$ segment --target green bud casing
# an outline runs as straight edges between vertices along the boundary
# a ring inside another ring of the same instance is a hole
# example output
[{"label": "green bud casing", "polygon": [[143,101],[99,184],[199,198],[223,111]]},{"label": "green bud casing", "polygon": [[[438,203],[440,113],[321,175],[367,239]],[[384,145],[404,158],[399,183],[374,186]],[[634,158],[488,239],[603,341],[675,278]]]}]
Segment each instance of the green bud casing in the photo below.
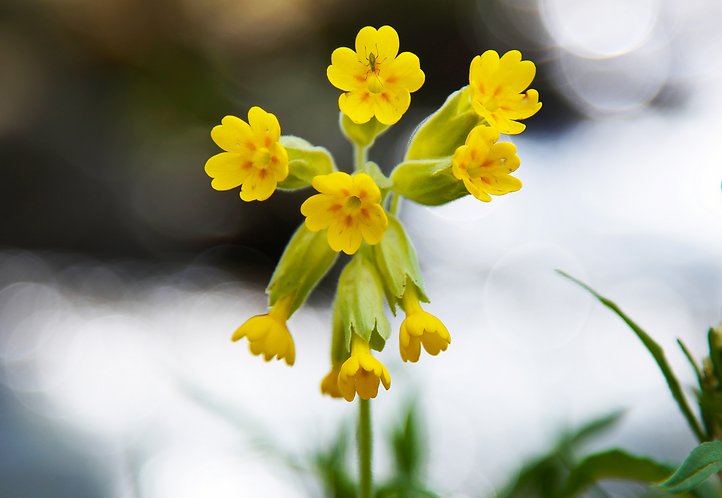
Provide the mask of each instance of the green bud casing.
[{"label": "green bud casing", "polygon": [[393,313],[396,314],[396,306],[401,304],[403,295],[407,285],[414,285],[416,289],[416,294],[422,302],[430,302],[423,291],[423,280],[415,249],[411,241],[407,235],[401,222],[394,215],[388,214],[388,227],[381,242],[373,247],[377,269],[382,278],[387,301]]},{"label": "green bud casing", "polygon": [[446,157],[438,159],[414,160],[405,161],[397,166],[391,174],[392,190],[401,195],[420,204],[434,206],[444,204],[469,194],[462,181],[452,175],[452,157]]},{"label": "green bud casing", "polygon": [[338,254],[329,247],[325,231],[311,232],[302,224],[297,230],[289,242],[272,276],[266,291],[269,297],[269,305],[273,306],[279,299],[292,293],[294,296],[291,307],[291,313],[295,312],[305,301],[310,293],[335,262]]},{"label": "green bud casing", "polygon": [[369,248],[362,248],[345,267],[340,276],[334,306],[334,313],[338,318],[338,322],[344,325],[344,339],[346,350],[350,351],[351,338],[354,333],[368,341],[373,349],[381,352],[390,334],[390,324],[384,313],[384,293],[382,281],[370,259],[371,255]]},{"label": "green bud casing", "polygon": [[468,86],[451,94],[440,108],[419,126],[411,139],[405,160],[415,160],[447,157],[453,155],[457,147],[463,145],[469,133],[481,120],[471,105]]},{"label": "green bud casing", "polygon": [[304,188],[310,185],[313,177],[330,173],[336,169],[332,156],[326,149],[322,147],[314,146],[302,138],[293,136],[281,136],[280,141],[288,153],[288,163],[289,173],[286,179],[279,183],[278,188],[284,190],[295,190]]},{"label": "green bud casing", "polygon": [[374,142],[376,138],[385,132],[388,126],[381,123],[373,116],[367,123],[359,124],[355,123],[343,113],[340,113],[340,128],[344,136],[353,144],[359,147],[364,148],[370,147]]}]

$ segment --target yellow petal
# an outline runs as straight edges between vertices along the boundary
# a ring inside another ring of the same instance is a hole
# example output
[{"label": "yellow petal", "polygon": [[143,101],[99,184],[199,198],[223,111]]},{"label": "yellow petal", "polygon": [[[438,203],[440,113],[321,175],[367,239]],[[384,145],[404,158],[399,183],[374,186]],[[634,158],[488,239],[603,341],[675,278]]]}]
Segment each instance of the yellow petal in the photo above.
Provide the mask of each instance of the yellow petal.
[{"label": "yellow petal", "polygon": [[397,56],[399,48],[399,38],[397,32],[391,26],[383,26],[377,30],[371,26],[366,26],[359,31],[355,41],[355,46],[357,54],[367,60],[370,53],[373,53],[381,64],[390,62]]},{"label": "yellow petal", "polygon": [[365,65],[365,61],[361,61],[354,51],[346,47],[336,48],[332,54],[331,60],[331,64],[327,69],[327,77],[333,86],[344,91],[349,91],[366,87],[365,81],[367,68]]},{"label": "yellow petal", "polygon": [[232,189],[242,184],[252,170],[252,165],[249,161],[245,161],[240,154],[225,152],[212,156],[206,163],[204,169],[207,175],[214,179],[211,184],[213,189],[221,191]]},{"label": "yellow petal", "polygon": [[250,126],[254,134],[261,142],[264,146],[268,147],[279,140],[281,131],[279,123],[275,115],[267,112],[258,106],[254,106],[249,110],[248,117]]},{"label": "yellow petal", "polygon": [[470,67],[470,73],[469,78],[472,91],[477,90],[480,85],[485,86],[491,83],[498,68],[500,59],[498,53],[493,50],[487,50],[481,56],[477,55],[472,61]]},{"label": "yellow petal", "polygon": [[329,174],[315,176],[312,180],[312,185],[319,193],[335,196],[346,195],[348,194],[342,194],[342,190],[348,191],[352,188],[353,184],[351,177],[348,173],[336,171]]},{"label": "yellow petal", "polygon": [[372,203],[378,203],[381,199],[381,193],[379,188],[374,181],[371,176],[365,173],[357,173],[351,177],[352,179],[354,190],[354,195],[357,195],[362,201]]},{"label": "yellow petal", "polygon": [[252,135],[251,130],[248,124],[239,118],[234,116],[225,116],[222,120],[222,124],[214,127],[211,131],[211,137],[218,146],[227,151],[241,152],[255,148],[252,142]]},{"label": "yellow petal", "polygon": [[403,88],[412,93],[418,90],[423,84],[425,80],[425,75],[420,68],[420,63],[419,59],[415,54],[408,52],[403,52],[392,62],[389,65],[382,68],[382,72],[385,85],[396,86]]},{"label": "yellow petal", "polygon": [[519,94],[505,99],[501,105],[501,109],[510,119],[525,119],[534,115],[543,106],[538,100],[538,91],[531,89],[524,94]]},{"label": "yellow petal", "polygon": [[244,181],[240,194],[240,198],[247,202],[255,200],[262,201],[267,199],[272,195],[276,188],[277,184],[272,175],[265,170],[254,170]]},{"label": "yellow petal", "polygon": [[[328,228],[335,217],[334,213],[341,207],[336,205],[333,199],[329,196],[322,194],[317,194],[307,199],[301,206],[301,213],[306,217],[305,224],[308,229],[314,232]],[[333,209],[335,205],[339,208]]]},{"label": "yellow petal", "polygon": [[350,118],[354,123],[359,124],[367,123],[374,115],[373,96],[367,89],[356,90],[340,94],[338,103],[340,110]]},{"label": "yellow petal", "polygon": [[536,74],[536,65],[531,61],[521,61],[521,52],[514,50],[503,55],[500,60],[497,78],[502,89],[503,93],[517,94],[522,92],[530,85]]},{"label": "yellow petal", "polygon": [[380,123],[387,125],[391,125],[396,123],[403,115],[409,107],[411,98],[409,91],[403,88],[386,88],[380,93],[373,96],[374,114]]},{"label": "yellow petal", "polygon": [[366,216],[361,216],[359,225],[361,230],[362,237],[368,244],[373,245],[378,244],[383,238],[386,228],[388,225],[388,220],[383,208],[378,204],[374,204],[363,207],[362,211],[362,215],[365,211]]}]

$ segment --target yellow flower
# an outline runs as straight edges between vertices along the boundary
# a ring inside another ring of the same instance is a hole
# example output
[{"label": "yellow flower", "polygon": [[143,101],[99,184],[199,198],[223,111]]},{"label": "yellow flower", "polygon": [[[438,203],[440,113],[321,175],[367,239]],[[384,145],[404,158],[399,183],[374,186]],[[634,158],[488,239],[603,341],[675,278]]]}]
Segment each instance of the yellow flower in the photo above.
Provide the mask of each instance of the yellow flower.
[{"label": "yellow flower", "polygon": [[398,54],[399,46],[399,38],[397,33],[391,26],[383,26],[377,30],[367,25],[359,31],[355,43],[355,50],[345,47],[338,48],[332,53],[331,64],[327,69],[327,76],[332,85],[345,92],[339,96],[339,109],[355,123],[359,124],[368,122],[374,117],[383,124],[390,125],[396,123],[410,106],[410,93],[417,91],[424,83],[425,76],[420,67],[420,62],[417,56],[409,52]]},{"label": "yellow flower", "polygon": [[205,164],[205,171],[212,179],[211,187],[217,190],[228,190],[242,185],[240,196],[243,201],[265,200],[271,196],[278,184],[288,176],[288,155],[286,150],[279,142],[281,130],[277,118],[259,107],[252,107],[248,113],[248,123],[235,116],[227,116],[222,119],[222,124],[214,127],[210,133],[214,142],[225,151],[210,158]]},{"label": "yellow flower", "polygon": [[334,398],[339,398],[343,397],[339,388],[338,380],[340,372],[340,366],[337,365],[332,367],[328,374],[324,377],[321,383],[321,392]]},{"label": "yellow flower", "polygon": [[268,314],[257,315],[249,319],[234,332],[232,340],[237,341],[244,337],[248,338],[250,351],[255,355],[263,355],[266,361],[270,361],[275,355],[278,360],[284,359],[288,365],[293,365],[295,360],[295,348],[294,343],[286,324],[291,312],[291,307],[293,300],[293,295],[289,295],[277,301]]},{"label": "yellow flower", "polygon": [[523,132],[526,126],[516,120],[529,118],[541,108],[538,92],[532,89],[522,93],[531,83],[537,70],[533,62],[521,60],[521,52],[514,50],[506,53],[500,58],[496,51],[488,50],[471,61],[469,78],[473,109],[493,127],[506,134],[517,134]]},{"label": "yellow flower", "polygon": [[451,339],[449,332],[442,322],[435,316],[425,311],[421,307],[413,285],[407,285],[402,301],[406,317],[401,325],[399,342],[400,348],[400,354],[403,361],[417,362],[420,356],[421,344],[430,355],[437,355],[441,351],[445,351],[450,343]]},{"label": "yellow flower", "polygon": [[327,175],[320,175],[313,178],[312,185],[319,193],[308,198],[301,206],[301,212],[306,217],[305,226],[310,230],[316,232],[328,228],[327,241],[334,251],[342,251],[349,255],[354,253],[359,249],[362,239],[372,245],[379,243],[382,239],[388,223],[388,219],[380,203],[381,199],[380,190],[371,177],[363,172],[352,176],[343,172],[334,172]]},{"label": "yellow flower", "polygon": [[500,195],[519,190],[522,185],[520,180],[509,174],[519,167],[520,161],[513,144],[506,142],[496,143],[499,138],[499,131],[485,126],[477,126],[468,135],[465,144],[457,148],[452,161],[452,173],[457,179],[462,180],[468,191],[478,199],[487,202],[492,200],[490,194]]},{"label": "yellow flower", "polygon": [[338,387],[343,397],[348,401],[353,401],[357,392],[361,399],[367,400],[376,397],[381,382],[387,391],[391,384],[389,372],[382,363],[371,355],[369,343],[354,333],[352,341],[351,356],[342,364],[338,377]]}]

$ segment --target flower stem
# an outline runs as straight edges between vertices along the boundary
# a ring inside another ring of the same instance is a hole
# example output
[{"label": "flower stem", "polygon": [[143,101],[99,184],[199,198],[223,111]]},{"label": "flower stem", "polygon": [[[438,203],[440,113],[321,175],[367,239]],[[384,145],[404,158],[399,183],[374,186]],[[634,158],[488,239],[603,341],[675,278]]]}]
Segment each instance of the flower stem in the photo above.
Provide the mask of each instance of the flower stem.
[{"label": "flower stem", "polygon": [[359,477],[359,498],[372,498],[372,436],[371,421],[370,402],[359,398],[358,441]]},{"label": "flower stem", "polygon": [[354,144],[354,170],[357,171],[365,165],[367,158],[367,147],[365,147]]}]

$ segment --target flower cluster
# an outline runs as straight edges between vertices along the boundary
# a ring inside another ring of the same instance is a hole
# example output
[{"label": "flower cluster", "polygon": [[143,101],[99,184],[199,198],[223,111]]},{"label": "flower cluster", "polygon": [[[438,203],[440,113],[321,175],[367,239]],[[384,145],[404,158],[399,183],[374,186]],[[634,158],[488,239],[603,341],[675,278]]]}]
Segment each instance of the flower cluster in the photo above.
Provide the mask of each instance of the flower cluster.
[{"label": "flower cluster", "polygon": [[387,305],[395,315],[399,307],[405,314],[397,337],[400,356],[404,362],[419,362],[422,349],[432,357],[447,349],[452,339],[444,323],[421,307],[421,302],[428,302],[415,249],[395,211],[401,197],[429,206],[440,205],[470,194],[482,201],[521,189],[521,181],[510,175],[521,165],[514,144],[499,141],[502,134],[519,134],[526,126],[518,121],[531,117],[541,108],[537,91],[528,88],[537,70],[532,62],[523,60],[518,50],[500,55],[489,50],[471,60],[468,84],[454,94],[414,132],[403,160],[386,176],[378,165],[366,159],[368,150],[381,133],[400,120],[409,107],[412,93],[420,89],[426,79],[416,55],[400,51],[398,34],[390,25],[379,28],[363,27],[356,37],[354,49],[343,47],[334,50],[327,71],[328,82],[340,90],[341,131],[355,148],[353,173],[339,171],[331,153],[298,137],[282,135],[277,117],[256,106],[250,109],[247,121],[228,115],[211,131],[212,140],[224,151],[208,159],[205,169],[215,190],[239,188],[242,201],[266,200],[277,190],[295,190],[311,187],[316,191],[299,206],[305,219],[288,244],[267,287],[269,313],[250,318],[233,333],[233,342],[246,337],[252,354],[295,363],[295,345],[286,323],[336,261],[340,252],[350,255],[340,275],[333,305],[330,370],[320,383],[323,394],[352,401],[357,395],[365,400],[376,397],[381,384],[388,390],[392,380],[386,367],[371,352],[383,350],[390,335],[390,324],[384,312]]}]

